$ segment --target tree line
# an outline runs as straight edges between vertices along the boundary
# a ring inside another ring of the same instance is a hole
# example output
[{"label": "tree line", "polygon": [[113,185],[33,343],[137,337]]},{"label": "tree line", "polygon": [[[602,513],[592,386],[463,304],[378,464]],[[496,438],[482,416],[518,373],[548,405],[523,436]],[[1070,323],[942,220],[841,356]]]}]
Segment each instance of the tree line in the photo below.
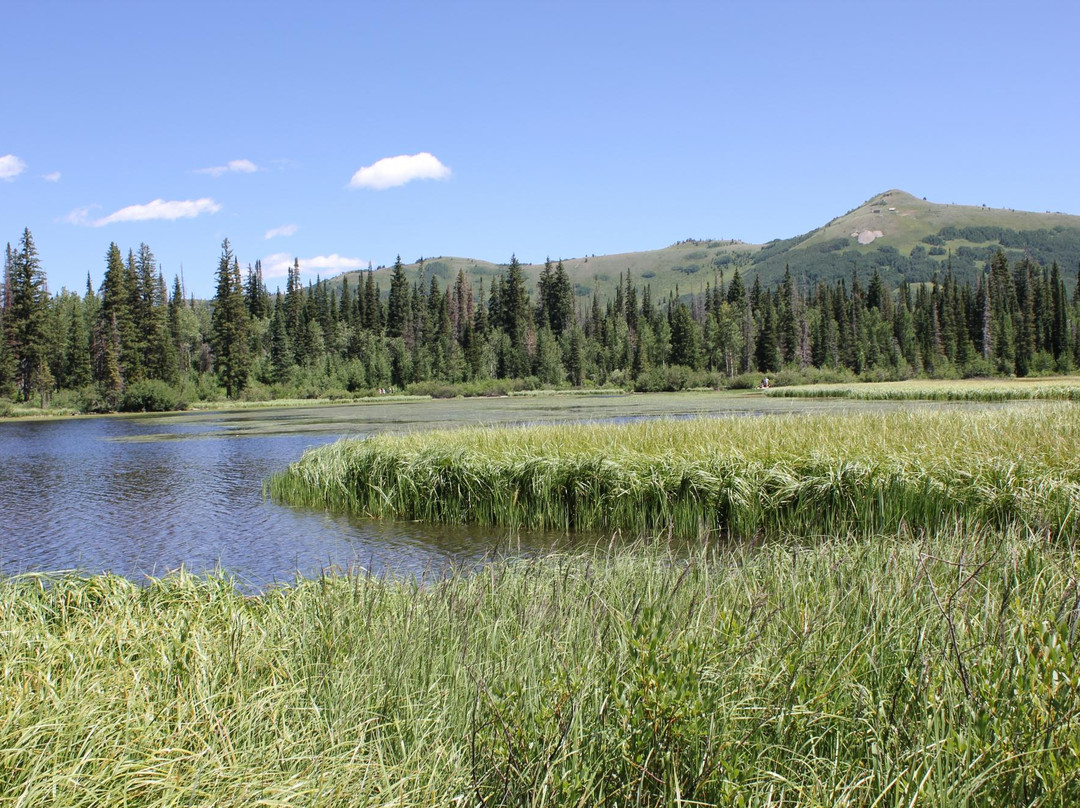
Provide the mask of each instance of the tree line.
[{"label": "tree line", "polygon": [[944,377],[1069,372],[1080,365],[1080,279],[1069,297],[1059,266],[1041,267],[1028,257],[1011,263],[999,250],[972,284],[957,282],[950,271],[930,282],[889,288],[876,269],[865,282],[854,267],[849,282],[803,284],[788,271],[775,288],[747,285],[737,269],[686,295],[675,290],[657,300],[627,272],[607,294],[578,298],[562,262],[547,262],[533,291],[515,257],[484,289],[461,272],[445,289],[420,266],[418,279],[411,282],[398,258],[385,291],[371,268],[356,283],[302,282],[297,260],[288,271],[284,290],[268,291],[259,261],[243,272],[228,240],[223,243],[212,301],[186,297],[179,277],[168,287],[151,249],[144,244],[124,254],[114,242],[105,253],[103,282],[95,289],[89,274],[84,295],[65,290],[52,295],[29,229],[14,247],[7,245],[0,310],[0,395],[89,411],[165,409],[190,400],[224,398],[351,397],[395,390],[432,393],[491,392],[509,380],[524,388],[614,384],[643,391],[748,384],[748,375],[817,369],[870,378]]}]

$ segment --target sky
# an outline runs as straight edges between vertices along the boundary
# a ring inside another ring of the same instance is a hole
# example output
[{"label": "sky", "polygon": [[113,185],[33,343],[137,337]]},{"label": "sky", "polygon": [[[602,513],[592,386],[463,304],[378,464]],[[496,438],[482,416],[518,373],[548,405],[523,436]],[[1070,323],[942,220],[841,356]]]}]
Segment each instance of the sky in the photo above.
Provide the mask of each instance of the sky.
[{"label": "sky", "polygon": [[268,288],[284,287],[285,267],[298,258],[305,278],[439,255],[528,262],[661,248],[687,238],[737,238],[753,244],[807,232],[893,187],[939,202],[1080,214],[1080,63],[1076,53],[1080,5],[1074,2],[779,2],[499,1],[357,2],[142,2],[33,0],[0,7],[0,242],[17,243],[26,227],[33,235],[52,292],[100,285],[111,242],[125,252],[149,244],[169,284],[181,274],[188,294],[209,298],[226,237],[244,269],[261,259]]}]

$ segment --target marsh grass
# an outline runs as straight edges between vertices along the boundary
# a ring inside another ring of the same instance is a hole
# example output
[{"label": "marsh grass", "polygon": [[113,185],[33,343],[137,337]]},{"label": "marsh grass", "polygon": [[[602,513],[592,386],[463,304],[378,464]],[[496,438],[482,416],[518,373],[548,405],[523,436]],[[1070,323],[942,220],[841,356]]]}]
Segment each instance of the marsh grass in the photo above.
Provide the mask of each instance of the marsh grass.
[{"label": "marsh grass", "polygon": [[117,577],[67,578],[22,577],[0,580],[0,805],[441,805],[969,805],[1070,805],[1080,798],[1080,662],[1075,651],[1078,614],[1077,561],[1064,546],[1030,534],[949,531],[926,538],[834,539],[812,547],[781,543],[671,555],[661,544],[525,560],[495,560],[481,571],[425,581],[377,579],[364,574],[311,580],[246,598],[225,578],[197,579],[181,574],[139,586]]},{"label": "marsh grass", "polygon": [[688,538],[704,533],[740,537],[769,534],[831,535],[852,530],[867,534],[907,529],[935,530],[955,524],[1032,527],[1067,538],[1077,534],[1080,505],[1080,411],[1068,404],[1036,404],[987,410],[693,419],[674,421],[445,430],[340,442],[309,451],[299,461],[267,482],[266,492],[280,501],[378,517],[533,528],[646,534],[661,531]]},{"label": "marsh grass", "polygon": [[919,380],[896,382],[821,385],[775,388],[768,390],[765,395],[776,398],[838,398],[869,401],[947,401],[994,402],[1043,400],[1080,401],[1080,377],[1058,377],[1054,378],[947,380]]}]

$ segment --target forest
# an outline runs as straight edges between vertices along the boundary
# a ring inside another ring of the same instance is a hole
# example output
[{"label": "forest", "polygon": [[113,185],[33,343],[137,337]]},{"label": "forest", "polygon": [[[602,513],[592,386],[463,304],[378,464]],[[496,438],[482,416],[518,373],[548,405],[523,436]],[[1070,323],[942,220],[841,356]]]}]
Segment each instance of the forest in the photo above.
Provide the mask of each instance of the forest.
[{"label": "forest", "polygon": [[196,401],[349,398],[395,393],[442,396],[497,394],[515,390],[600,386],[647,391],[753,386],[762,373],[792,380],[940,378],[1067,373],[1080,366],[1080,280],[1069,295],[1058,265],[1042,266],[1029,256],[1011,261],[1002,250],[994,253],[974,282],[958,281],[949,268],[932,282],[889,287],[876,266],[864,277],[856,264],[848,281],[807,283],[786,270],[780,283],[767,289],[756,275],[750,284],[736,268],[728,278],[719,270],[698,292],[657,296],[626,273],[609,289],[596,288],[590,302],[580,303],[562,262],[547,262],[534,291],[529,289],[516,257],[484,288],[461,274],[443,289],[435,276],[409,280],[399,258],[392,269],[365,272],[354,288],[346,280],[301,282],[299,261],[289,270],[284,290],[269,291],[258,260],[243,272],[228,239],[222,244],[213,299],[188,297],[178,276],[168,285],[148,244],[124,252],[113,242],[105,254],[103,279],[97,288],[88,273],[85,293],[51,291],[32,236],[26,229],[15,246],[7,243],[0,310],[0,414],[14,402],[81,412],[176,410]]}]

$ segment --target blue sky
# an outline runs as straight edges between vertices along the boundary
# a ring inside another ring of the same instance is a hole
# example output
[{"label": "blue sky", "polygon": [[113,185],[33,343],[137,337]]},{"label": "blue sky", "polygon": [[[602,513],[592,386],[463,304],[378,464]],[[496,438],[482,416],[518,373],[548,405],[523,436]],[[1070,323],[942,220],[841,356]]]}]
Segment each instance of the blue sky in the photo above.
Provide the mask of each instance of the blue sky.
[{"label": "blue sky", "polygon": [[230,239],[243,267],[261,258],[271,290],[294,256],[309,276],[423,256],[458,255],[500,262],[655,249],[689,237],[764,240],[804,233],[891,187],[936,201],[1080,213],[1080,63],[1076,51],[1080,6],[1066,2],[565,2],[62,2],[5,3],[0,61],[0,241],[16,241],[26,226],[35,238],[52,290],[100,285],[108,244],[151,246],[169,282],[182,269],[188,292],[209,297],[223,237]]}]

